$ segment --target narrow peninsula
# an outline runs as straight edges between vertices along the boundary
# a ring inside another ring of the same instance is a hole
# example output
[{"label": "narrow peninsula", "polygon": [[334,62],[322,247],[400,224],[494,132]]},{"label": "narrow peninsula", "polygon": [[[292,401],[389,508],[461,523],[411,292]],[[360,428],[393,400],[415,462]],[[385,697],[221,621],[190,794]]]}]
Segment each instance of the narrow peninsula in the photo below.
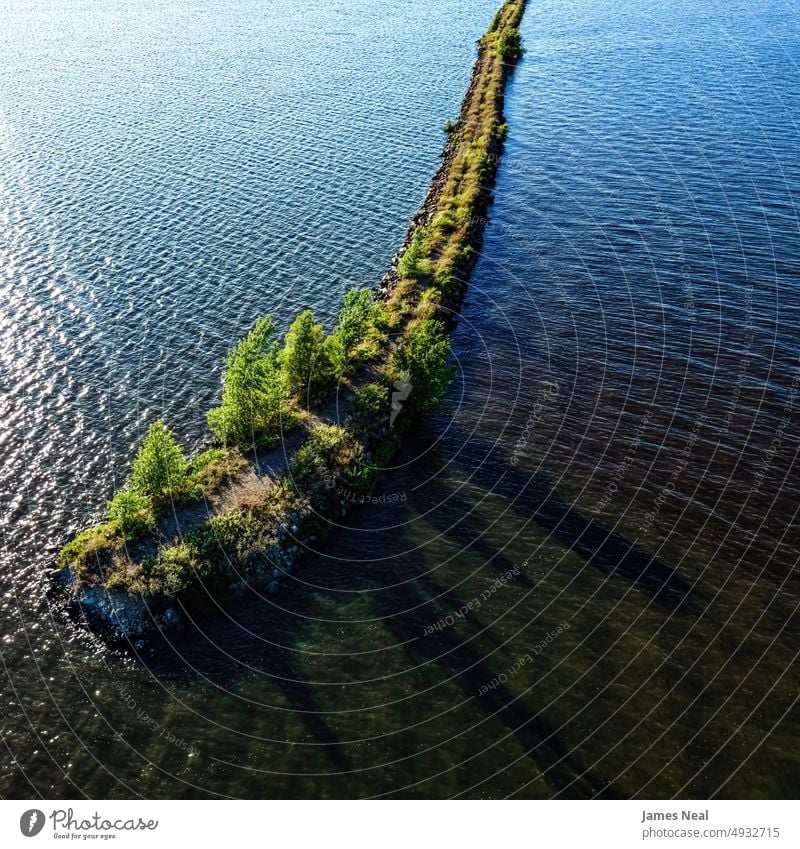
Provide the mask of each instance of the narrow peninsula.
[{"label": "narrow peninsula", "polygon": [[375,292],[354,289],[346,294],[337,325],[329,335],[306,309],[279,339],[270,315],[261,319],[226,357],[220,405],[207,415],[216,446],[189,460],[164,422],[154,422],[133,460],[129,482],[108,503],[107,521],[70,539],[58,554],[56,575],[72,603],[92,625],[112,636],[128,639],[181,625],[189,611],[200,610],[252,583],[274,594],[308,547],[315,547],[353,504],[352,492],[367,497],[417,415],[436,404],[455,374],[448,363],[451,330],[480,247],[497,166],[508,128],[502,113],[506,81],[522,51],[519,26],[526,0],[510,0],[499,9],[482,40],[457,122],[447,122],[444,157],[393,265]]}]

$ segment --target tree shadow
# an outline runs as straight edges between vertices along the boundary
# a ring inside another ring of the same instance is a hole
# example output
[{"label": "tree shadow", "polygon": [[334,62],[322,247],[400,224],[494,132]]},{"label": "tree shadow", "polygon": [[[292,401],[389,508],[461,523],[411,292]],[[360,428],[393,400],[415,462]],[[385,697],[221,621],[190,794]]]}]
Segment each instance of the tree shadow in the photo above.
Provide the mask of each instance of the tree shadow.
[{"label": "tree shadow", "polygon": [[[292,712],[304,725],[317,746],[322,748],[338,772],[351,769],[343,744],[326,719],[318,698],[315,686],[305,675],[299,663],[296,647],[307,630],[303,623],[313,614],[314,605],[309,592],[295,592],[291,605],[273,605],[262,593],[254,593],[225,605],[224,613],[207,614],[197,618],[181,631],[158,634],[149,640],[141,658],[156,678],[183,684],[201,679],[214,688],[231,691],[242,678],[253,674],[266,677],[282,693]],[[265,707],[254,703],[253,710]],[[310,745],[299,741],[298,745]]]},{"label": "tree shadow", "polygon": [[[701,590],[675,567],[591,516],[585,514],[560,497],[550,475],[540,471],[529,473],[507,462],[492,444],[478,436],[464,434],[462,440],[469,438],[471,452],[484,459],[467,468],[459,458],[449,459],[448,466],[461,468],[461,477],[505,499],[521,518],[534,521],[567,550],[576,552],[592,567],[606,575],[620,578],[665,609],[698,614],[704,609],[706,600]],[[456,489],[451,488],[442,502],[452,506],[452,510],[430,510],[425,517],[444,531],[448,513],[459,511],[469,517],[476,507]],[[457,540],[458,544],[491,556],[488,562],[495,562],[497,552],[488,550],[484,542],[477,539],[469,543]],[[411,439],[407,449],[411,456],[424,456],[426,446],[417,439]],[[462,444],[457,432],[450,437],[457,444]]]},{"label": "tree shadow", "polygon": [[[388,604],[383,593],[373,595],[373,605],[385,625],[403,645],[414,666],[435,663],[443,669],[446,680],[456,681],[471,698],[474,705],[488,717],[495,718],[506,726],[560,796],[566,798],[617,797],[615,789],[581,766],[575,757],[559,740],[557,729],[540,714],[534,714],[501,682],[489,689],[485,685],[496,682],[501,671],[491,668],[478,651],[460,637],[454,627],[444,628],[427,636],[420,636],[430,621],[430,598],[441,594],[440,589],[427,575],[392,588],[392,601]],[[404,613],[397,614],[397,599]]]}]

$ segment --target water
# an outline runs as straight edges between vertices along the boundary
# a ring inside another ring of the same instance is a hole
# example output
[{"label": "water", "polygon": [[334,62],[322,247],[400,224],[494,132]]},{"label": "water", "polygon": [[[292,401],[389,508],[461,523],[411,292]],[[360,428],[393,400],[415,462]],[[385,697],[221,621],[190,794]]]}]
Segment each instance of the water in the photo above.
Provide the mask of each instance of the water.
[{"label": "water", "polygon": [[147,665],[116,657],[46,606],[44,576],[53,537],[99,507],[126,470],[127,453],[151,417],[164,414],[190,444],[202,438],[202,412],[214,402],[220,356],[257,314],[272,310],[280,322],[308,303],[329,319],[346,284],[377,281],[435,169],[444,120],[455,115],[479,36],[495,4],[384,4],[345,1],[328,9],[217,3],[201,14],[180,3],[139,5],[135,13],[100,4],[5,6],[0,31],[0,185],[2,189],[2,441],[4,737],[0,789],[5,796],[592,796],[797,797],[798,730],[798,348],[798,7],[796,3],[535,3],[522,24],[528,52],[507,93],[509,137],[484,248],[453,345],[460,374],[440,408],[422,423],[382,485],[387,502],[358,509],[277,598],[251,596],[162,643]]}]

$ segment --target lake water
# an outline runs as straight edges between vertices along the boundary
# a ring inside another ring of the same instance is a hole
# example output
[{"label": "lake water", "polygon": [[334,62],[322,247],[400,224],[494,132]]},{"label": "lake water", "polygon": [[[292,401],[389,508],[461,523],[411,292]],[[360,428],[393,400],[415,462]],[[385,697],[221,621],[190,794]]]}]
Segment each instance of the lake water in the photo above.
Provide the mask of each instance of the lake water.
[{"label": "lake water", "polygon": [[114,655],[46,603],[52,541],[99,509],[126,472],[129,453],[149,419],[163,415],[191,446],[203,438],[203,413],[216,399],[221,356],[258,314],[272,311],[281,325],[305,305],[330,320],[347,285],[374,285],[386,268],[438,162],[444,120],[456,115],[480,37],[496,4],[344,2],[312,10],[295,3],[142,3],[128,10],[111,3],[11,3],[0,9],[0,214],[2,637],[0,795],[15,797],[258,797],[471,796],[797,797],[799,728],[798,413],[800,20],[797,2],[532,2],[522,26],[527,50],[506,95],[510,132],[483,251],[453,345],[460,375],[440,407],[420,425],[375,494],[387,501],[356,510],[274,599],[252,595],[162,642],[147,664]]}]

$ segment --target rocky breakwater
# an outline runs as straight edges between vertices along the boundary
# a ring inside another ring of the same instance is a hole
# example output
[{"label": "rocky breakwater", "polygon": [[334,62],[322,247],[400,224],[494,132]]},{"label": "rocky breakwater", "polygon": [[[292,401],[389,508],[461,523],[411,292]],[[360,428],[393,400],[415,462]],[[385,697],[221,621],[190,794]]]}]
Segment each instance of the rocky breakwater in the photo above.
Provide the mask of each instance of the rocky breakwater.
[{"label": "rocky breakwater", "polygon": [[[308,310],[296,318],[279,346],[270,316],[261,320],[227,357],[221,405],[207,416],[218,446],[188,461],[165,425],[156,421],[134,460],[129,484],[110,501],[107,520],[70,540],[58,553],[58,579],[73,607],[92,626],[115,638],[137,639],[151,631],[180,627],[186,618],[254,585],[276,594],[307,548],[316,547],[357,502],[366,499],[416,417],[436,403],[455,374],[448,362],[449,334],[480,247],[496,171],[508,127],[502,117],[505,82],[522,53],[518,24],[526,6],[524,0],[510,0],[500,8],[478,46],[478,55],[457,121],[447,126],[448,138],[442,160],[403,245],[373,298],[367,290],[348,292],[336,328],[327,336]],[[402,405],[391,405],[399,387],[404,389]]]}]

